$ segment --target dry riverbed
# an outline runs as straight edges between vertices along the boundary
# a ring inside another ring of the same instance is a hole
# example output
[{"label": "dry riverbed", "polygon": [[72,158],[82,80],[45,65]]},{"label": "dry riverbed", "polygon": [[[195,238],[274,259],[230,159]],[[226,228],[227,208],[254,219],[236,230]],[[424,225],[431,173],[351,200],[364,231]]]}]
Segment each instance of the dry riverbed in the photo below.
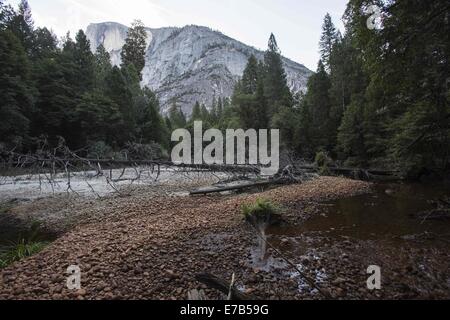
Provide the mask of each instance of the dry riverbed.
[{"label": "dry riverbed", "polygon": [[[306,284],[297,271],[293,269],[274,251],[270,251],[266,263],[256,262],[258,239],[253,229],[244,222],[240,210],[242,204],[251,202],[260,197],[271,199],[283,207],[285,225],[300,224],[322,213],[325,201],[370,192],[372,186],[368,183],[339,178],[323,177],[300,185],[284,186],[257,194],[197,197],[166,195],[140,191],[127,197],[113,197],[101,200],[74,201],[69,210],[62,202],[58,208],[69,215],[70,210],[76,210],[82,224],[69,223],[68,231],[40,253],[0,271],[0,299],[186,299],[188,291],[203,288],[210,299],[222,298],[220,293],[207,289],[194,279],[197,273],[211,273],[227,280],[236,272],[238,288],[257,299],[322,299],[321,295]],[[292,245],[291,239],[274,237],[274,245],[305,273],[335,298],[343,299],[450,298],[449,253],[446,246],[422,246],[406,241],[400,245],[392,245],[385,240],[360,240],[352,238],[334,238],[324,233],[304,233],[295,239],[307,244],[307,249],[302,252],[282,249]],[[365,285],[368,277],[366,270],[369,265],[379,265],[383,272],[383,290],[369,291]],[[72,292],[66,288],[66,268],[71,265],[77,265],[81,268],[82,290]],[[47,200],[40,200],[43,207]],[[34,206],[35,202],[26,205]]]}]

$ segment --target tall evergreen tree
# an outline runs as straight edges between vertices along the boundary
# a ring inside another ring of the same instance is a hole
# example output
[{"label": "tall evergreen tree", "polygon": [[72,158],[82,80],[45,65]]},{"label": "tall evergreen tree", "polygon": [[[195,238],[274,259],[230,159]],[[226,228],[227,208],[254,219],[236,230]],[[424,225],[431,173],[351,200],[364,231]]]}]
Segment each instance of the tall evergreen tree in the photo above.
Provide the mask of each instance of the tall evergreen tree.
[{"label": "tall evergreen tree", "polygon": [[91,51],[90,47],[90,43],[85,34],[81,29],[76,36],[76,41],[74,46],[73,55],[74,61],[77,71],[77,84],[81,92],[85,92],[93,89],[95,68],[94,61],[94,56]]},{"label": "tall evergreen tree", "polygon": [[265,61],[264,90],[269,106],[269,116],[271,116],[277,111],[280,106],[292,106],[293,102],[292,95],[288,86],[286,76],[280,52],[275,36],[271,34],[268,45],[268,49],[266,52],[264,60]]},{"label": "tall evergreen tree", "polygon": [[132,92],[127,84],[127,81],[122,72],[118,67],[113,67],[106,79],[106,95],[115,102],[118,106],[124,121],[123,136],[122,143],[133,138],[134,134],[135,123],[134,114],[133,94]]},{"label": "tall evergreen tree", "polygon": [[180,107],[178,107],[175,102],[170,109],[169,112],[169,117],[172,131],[173,130],[183,128],[185,128],[187,123],[186,118]]},{"label": "tall evergreen tree", "polygon": [[194,106],[193,109],[191,117],[191,122],[197,121],[201,121],[202,119],[202,113],[200,103],[197,101]]},{"label": "tall evergreen tree", "polygon": [[27,137],[30,121],[29,117],[33,106],[32,90],[29,84],[30,70],[29,62],[24,50],[19,39],[11,32],[7,30],[0,30],[0,117],[1,121],[0,130],[0,143],[4,143],[9,146],[20,147],[23,142],[23,139]]},{"label": "tall evergreen tree", "polygon": [[50,31],[46,27],[42,28],[37,28],[34,33],[34,40],[33,45],[31,51],[31,57],[34,61],[36,60],[55,57],[58,51],[58,45],[57,47],[58,42],[57,37]]},{"label": "tall evergreen tree", "polygon": [[121,54],[122,62],[122,66],[133,64],[136,70],[141,78],[141,73],[145,65],[146,44],[147,34],[144,26],[142,22],[136,19],[132,24],[131,28],[128,30],[128,34],[124,45]]},{"label": "tall evergreen tree", "polygon": [[142,143],[149,144],[153,142],[155,143],[159,143],[166,148],[169,141],[169,134],[164,120],[160,114],[160,109],[159,102],[154,92],[147,88],[143,88],[141,95],[141,103],[137,104],[138,110],[138,114],[136,123],[137,127],[137,137]]},{"label": "tall evergreen tree", "polygon": [[111,100],[98,92],[94,92],[92,93],[86,93],[80,100],[80,101],[76,107],[76,115],[80,123],[81,134],[80,145],[87,146],[95,144],[97,142],[104,142],[107,146],[120,147],[121,135],[122,135],[121,131],[123,128],[123,120],[118,106]]},{"label": "tall evergreen tree", "polygon": [[0,30],[4,30],[6,28],[10,26],[11,22],[15,15],[15,13],[12,7],[11,6],[4,3],[5,2],[4,0],[0,0]]},{"label": "tall evergreen tree", "polygon": [[327,13],[324,19],[322,30],[322,35],[319,44],[321,59],[327,71],[330,71],[330,61],[334,45],[337,43],[338,35],[336,29],[332,21],[332,19],[329,13]]},{"label": "tall evergreen tree", "polygon": [[255,56],[251,55],[249,59],[246,67],[243,73],[241,85],[242,85],[242,93],[245,94],[255,94],[257,90],[258,82],[260,78],[258,67],[258,62]]},{"label": "tall evergreen tree", "polygon": [[332,134],[330,124],[330,116],[331,104],[329,95],[329,91],[331,87],[331,83],[322,61],[319,61],[318,69],[316,74],[312,75],[308,82],[308,91],[305,97],[306,104],[308,109],[308,113],[310,117],[311,123],[309,135],[311,137],[312,149],[317,152],[321,149],[330,150],[333,146],[330,140],[330,135]]},{"label": "tall evergreen tree", "polygon": [[106,79],[109,73],[111,72],[112,68],[110,57],[110,54],[106,50],[102,43],[97,49],[94,57],[95,63],[95,88],[104,91],[106,88]]},{"label": "tall evergreen tree", "polygon": [[33,35],[34,27],[34,22],[32,16],[31,9],[29,5],[27,0],[21,0],[19,4],[18,12],[14,15],[10,23],[10,29],[16,36],[19,39],[27,54],[30,55],[33,46],[34,38],[34,33]]}]

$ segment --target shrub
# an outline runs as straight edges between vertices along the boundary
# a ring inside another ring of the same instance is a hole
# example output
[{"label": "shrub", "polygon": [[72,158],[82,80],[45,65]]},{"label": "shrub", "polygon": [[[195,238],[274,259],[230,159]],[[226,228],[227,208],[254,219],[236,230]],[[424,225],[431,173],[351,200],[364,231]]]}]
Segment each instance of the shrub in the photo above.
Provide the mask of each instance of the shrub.
[{"label": "shrub", "polygon": [[87,158],[97,159],[107,159],[112,157],[113,151],[111,147],[104,142],[102,141],[99,141],[92,143],[89,147]]},{"label": "shrub", "polygon": [[274,221],[277,216],[279,216],[280,208],[269,200],[260,198],[256,200],[253,204],[247,205],[242,205],[242,212],[246,220],[261,229],[261,227],[265,229],[268,226]]},{"label": "shrub", "polygon": [[321,175],[325,175],[330,174],[329,167],[332,166],[333,162],[331,158],[329,156],[327,152],[321,151],[317,153],[315,159],[315,165],[319,168],[319,172]]}]

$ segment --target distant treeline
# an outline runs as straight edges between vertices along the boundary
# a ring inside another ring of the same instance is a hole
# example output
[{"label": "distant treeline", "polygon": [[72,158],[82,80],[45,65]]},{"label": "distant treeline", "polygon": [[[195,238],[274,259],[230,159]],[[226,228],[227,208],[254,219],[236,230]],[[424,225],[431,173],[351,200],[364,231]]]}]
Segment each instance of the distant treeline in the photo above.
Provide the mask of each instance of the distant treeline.
[{"label": "distant treeline", "polygon": [[[88,146],[85,152],[94,155],[112,154],[130,142],[146,145],[157,145],[166,150],[170,149],[170,132],[178,128],[192,128],[194,120],[203,120],[205,128],[212,127],[224,130],[228,128],[281,128],[283,147],[306,159],[333,159],[343,165],[397,169],[414,176],[431,171],[444,172],[450,167],[450,111],[449,102],[450,68],[448,59],[450,42],[450,3],[446,0],[425,1],[417,0],[377,1],[350,0],[344,15],[345,33],[341,34],[335,27],[329,14],[325,17],[320,45],[321,59],[316,73],[309,79],[307,93],[293,95],[289,90],[279,48],[273,34],[262,62],[251,56],[242,77],[230,98],[216,97],[211,107],[196,103],[188,120],[175,101],[166,118],[160,114],[158,98],[151,90],[140,86],[141,72],[145,64],[146,36],[143,24],[136,21],[130,30],[123,50],[121,67],[113,67],[106,49],[101,45],[93,55],[85,35],[81,29],[73,41],[68,34],[61,42],[47,28],[35,28],[27,1],[22,1],[17,11],[0,1],[0,144],[5,148],[15,147],[30,152],[44,139],[53,145],[63,140],[72,150]],[[379,22],[375,29],[368,26],[374,3],[380,9]]]}]

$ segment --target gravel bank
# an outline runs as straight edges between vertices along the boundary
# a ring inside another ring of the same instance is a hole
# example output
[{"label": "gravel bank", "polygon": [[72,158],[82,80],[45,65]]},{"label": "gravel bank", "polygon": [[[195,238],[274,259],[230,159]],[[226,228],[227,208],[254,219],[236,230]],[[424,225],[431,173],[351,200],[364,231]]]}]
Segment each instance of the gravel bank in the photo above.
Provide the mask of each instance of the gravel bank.
[{"label": "gravel bank", "polygon": [[[79,226],[61,237],[41,253],[1,271],[0,286],[0,299],[186,299],[188,290],[204,288],[195,279],[195,274],[205,271],[228,279],[235,271],[240,289],[259,299],[320,299],[318,293],[305,287],[301,280],[274,255],[272,265],[267,269],[253,264],[253,256],[257,240],[254,232],[242,219],[240,208],[243,203],[254,201],[258,197],[269,198],[286,208],[285,219],[290,223],[298,223],[321,211],[318,202],[370,191],[370,184],[339,178],[324,177],[301,185],[285,186],[254,195],[194,197],[173,197],[144,194],[123,198],[113,199],[83,207],[81,214],[87,217],[96,217],[87,224]],[[448,252],[436,250],[418,251],[414,248],[402,248],[402,259],[395,250],[391,252],[379,243],[350,240],[327,243],[322,235],[309,239],[312,248],[302,256],[290,258],[313,277],[336,298],[387,298],[450,297],[445,288],[449,257]],[[368,259],[382,264],[389,260],[390,276],[382,291],[370,292],[365,287]],[[69,291],[66,287],[66,270],[69,265],[79,265],[82,271],[82,291]],[[424,286],[417,284],[417,262],[413,257],[419,257],[427,262],[423,280]],[[220,298],[220,293],[206,289],[207,297]],[[405,270],[411,277],[403,276]]]}]

